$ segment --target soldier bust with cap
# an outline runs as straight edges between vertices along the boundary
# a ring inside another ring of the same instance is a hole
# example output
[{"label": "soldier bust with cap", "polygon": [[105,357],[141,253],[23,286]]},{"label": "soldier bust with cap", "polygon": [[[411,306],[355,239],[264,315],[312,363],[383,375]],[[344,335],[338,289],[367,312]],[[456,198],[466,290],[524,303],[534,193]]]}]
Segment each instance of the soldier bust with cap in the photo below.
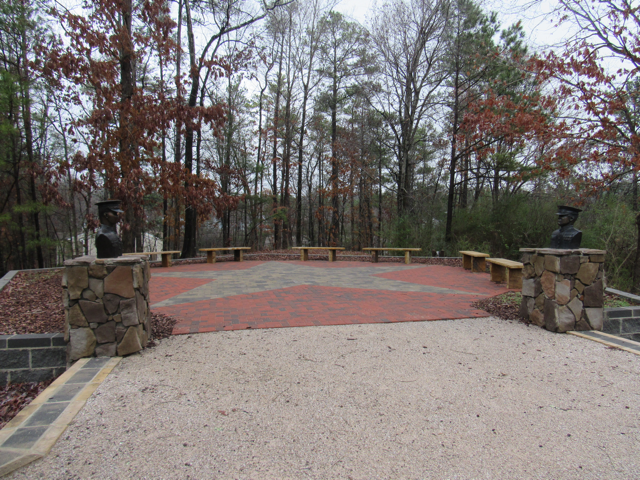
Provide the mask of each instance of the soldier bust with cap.
[{"label": "soldier bust with cap", "polygon": [[558,211],[556,215],[558,216],[558,224],[560,228],[552,233],[550,248],[561,249],[576,249],[580,248],[582,233],[581,231],[576,229],[573,225],[577,219],[579,213],[583,210],[568,206],[558,206]]},{"label": "soldier bust with cap", "polygon": [[115,258],[121,256],[123,248],[122,243],[117,233],[116,226],[119,220],[118,214],[123,212],[120,208],[121,200],[105,200],[107,201],[96,202],[98,208],[101,225],[96,234],[96,249],[98,258]]}]

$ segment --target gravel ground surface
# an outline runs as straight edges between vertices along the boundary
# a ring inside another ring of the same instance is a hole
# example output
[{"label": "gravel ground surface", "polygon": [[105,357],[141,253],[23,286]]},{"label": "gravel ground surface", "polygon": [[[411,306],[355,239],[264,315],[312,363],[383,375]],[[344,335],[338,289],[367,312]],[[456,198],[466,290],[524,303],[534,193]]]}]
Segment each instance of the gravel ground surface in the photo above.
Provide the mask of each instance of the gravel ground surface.
[{"label": "gravel ground surface", "polygon": [[422,479],[630,479],[639,477],[640,417],[640,360],[638,356],[569,335],[556,334],[517,322],[483,318],[468,320],[234,331],[170,337],[153,349],[123,359],[94,394],[47,456],[7,477],[13,479],[117,479],[134,478],[163,479]]}]

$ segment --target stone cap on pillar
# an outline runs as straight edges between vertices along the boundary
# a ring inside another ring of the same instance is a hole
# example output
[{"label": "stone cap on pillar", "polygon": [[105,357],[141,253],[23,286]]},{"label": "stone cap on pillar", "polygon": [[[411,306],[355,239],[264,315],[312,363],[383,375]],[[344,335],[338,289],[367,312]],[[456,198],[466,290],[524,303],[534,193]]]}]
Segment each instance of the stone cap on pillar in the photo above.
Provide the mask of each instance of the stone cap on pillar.
[{"label": "stone cap on pillar", "polygon": [[533,253],[547,255],[555,255],[559,256],[566,255],[602,255],[607,254],[605,250],[583,248],[577,249],[563,249],[541,248],[521,248],[518,250],[522,253]]}]

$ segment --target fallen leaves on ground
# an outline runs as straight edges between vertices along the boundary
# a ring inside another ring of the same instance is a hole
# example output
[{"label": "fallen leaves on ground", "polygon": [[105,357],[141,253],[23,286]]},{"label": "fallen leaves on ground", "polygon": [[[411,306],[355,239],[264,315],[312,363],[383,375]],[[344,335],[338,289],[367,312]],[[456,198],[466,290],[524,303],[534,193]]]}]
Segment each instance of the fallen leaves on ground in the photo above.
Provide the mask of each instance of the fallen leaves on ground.
[{"label": "fallen leaves on ground", "polygon": [[174,326],[177,322],[176,318],[166,315],[152,312],[152,339],[148,342],[147,347],[153,347],[157,345],[156,341],[161,339],[171,337]]},{"label": "fallen leaves on ground", "polygon": [[31,272],[25,271],[19,272],[0,293],[0,335],[43,333],[56,333],[63,332],[65,319],[64,308],[62,302],[62,269]]},{"label": "fallen leaves on ground", "polygon": [[48,381],[37,383],[12,384],[4,387],[0,387],[0,429],[4,427],[7,423],[19,413],[21,409],[28,404],[53,382],[53,379]]},{"label": "fallen leaves on ground", "polygon": [[471,306],[485,311],[496,317],[505,320],[519,320],[528,323],[519,317],[519,310],[522,297],[520,292],[509,292],[507,293],[484,299],[474,302]]}]

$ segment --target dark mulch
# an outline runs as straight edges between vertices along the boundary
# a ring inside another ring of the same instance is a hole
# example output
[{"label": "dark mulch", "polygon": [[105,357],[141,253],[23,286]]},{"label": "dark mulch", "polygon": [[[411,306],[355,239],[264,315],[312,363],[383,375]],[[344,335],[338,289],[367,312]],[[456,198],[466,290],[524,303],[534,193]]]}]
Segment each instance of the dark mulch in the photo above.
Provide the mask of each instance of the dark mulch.
[{"label": "dark mulch", "polygon": [[34,272],[24,271],[19,272],[5,287],[0,293],[0,335],[42,333],[54,333],[63,332],[65,319],[64,308],[62,302],[62,269],[57,270],[39,271]]},{"label": "dark mulch", "polygon": [[503,294],[477,301],[472,304],[472,307],[483,310],[498,318],[505,320],[517,320],[530,323],[520,318],[519,313],[519,309],[521,301],[521,294],[518,292],[509,292]]},{"label": "dark mulch", "polygon": [[147,343],[147,348],[153,347],[157,345],[157,341],[171,336],[174,327],[178,320],[176,318],[162,314],[156,313],[152,313],[152,339]]},{"label": "dark mulch", "polygon": [[53,382],[53,378],[51,380],[39,383],[10,384],[0,388],[0,429],[2,428],[45,389]]}]

